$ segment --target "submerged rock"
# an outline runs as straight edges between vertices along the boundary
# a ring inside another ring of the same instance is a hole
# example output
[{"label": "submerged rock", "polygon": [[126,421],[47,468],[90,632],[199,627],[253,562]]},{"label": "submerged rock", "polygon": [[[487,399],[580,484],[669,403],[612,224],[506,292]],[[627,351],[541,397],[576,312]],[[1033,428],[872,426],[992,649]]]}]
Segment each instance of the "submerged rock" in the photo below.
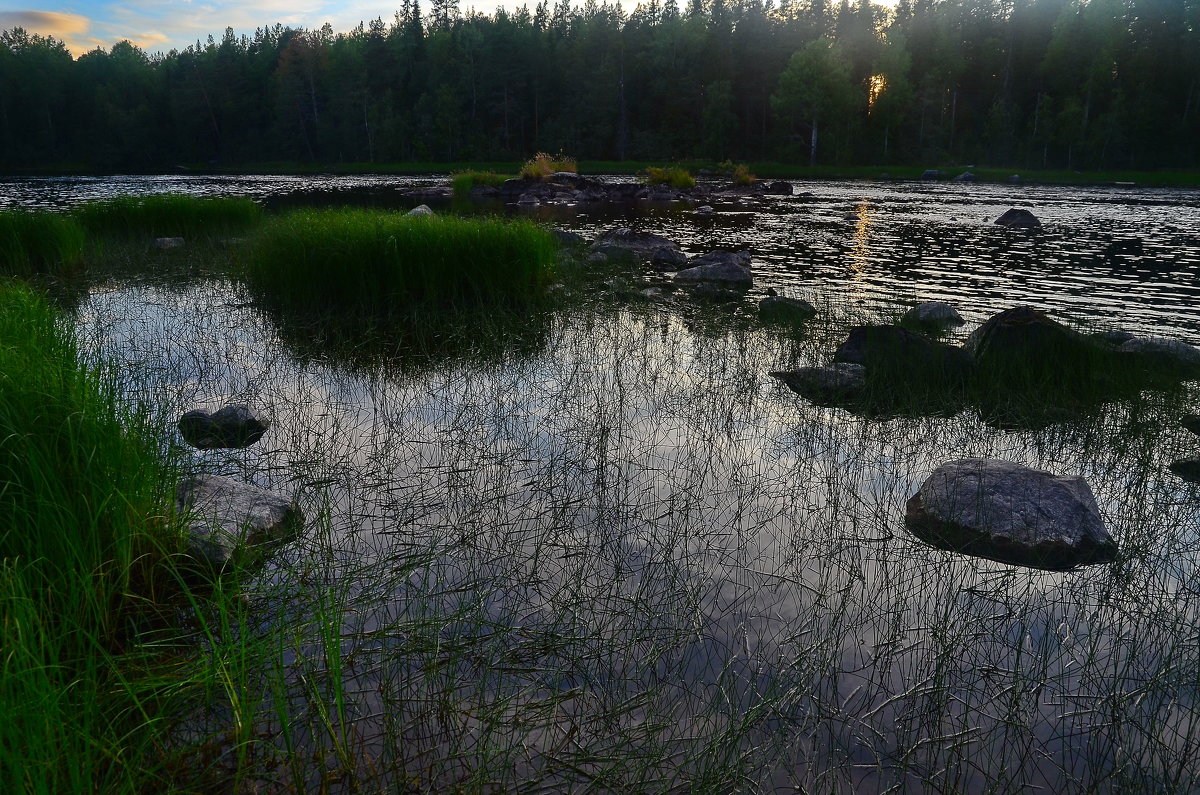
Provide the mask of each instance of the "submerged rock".
[{"label": "submerged rock", "polygon": [[284,539],[304,523],[303,515],[294,501],[282,495],[216,475],[196,475],[181,481],[177,491],[177,510],[186,516],[187,547],[192,558],[218,572],[234,562],[245,563],[253,562],[268,546]]},{"label": "submerged rock", "polygon": [[1190,458],[1173,462],[1169,467],[1171,471],[1183,480],[1194,483],[1200,483],[1200,458]]},{"label": "submerged rock", "polygon": [[946,463],[936,469],[907,503],[905,524],[919,538],[937,547],[1012,564],[1051,570],[1068,570],[1078,566],[1111,562],[1118,550],[1104,525],[1093,494],[1084,479],[1076,476],[1059,476],[1006,461],[987,459],[967,459]]},{"label": "submerged rock", "polygon": [[1029,211],[1024,209],[1012,208],[1003,213],[994,223],[1009,228],[1017,228],[1024,229],[1041,228],[1041,221]]},{"label": "submerged rock", "polygon": [[964,325],[965,321],[950,303],[939,301],[931,301],[919,304],[908,310],[901,319],[902,324],[928,329],[940,330],[945,328]]},{"label": "submerged rock", "polygon": [[745,251],[738,252],[711,252],[692,259],[689,263],[690,267],[675,274],[673,278],[678,281],[709,281],[740,285],[749,285],[752,281],[750,252]]},{"label": "submerged rock", "polygon": [[759,316],[764,322],[797,325],[816,315],[818,311],[806,300],[776,295],[769,295],[761,300],[759,304]]},{"label": "submerged rock", "polygon": [[246,447],[260,440],[270,425],[266,416],[244,405],[237,404],[224,407],[213,414],[200,410],[189,411],[178,420],[178,428],[187,443],[199,449],[236,448]]},{"label": "submerged rock", "polygon": [[861,397],[866,387],[866,368],[861,365],[843,362],[824,367],[815,367],[803,368],[793,371],[782,371],[770,372],[769,375],[782,381],[795,392],[818,405],[835,405],[853,401]]}]

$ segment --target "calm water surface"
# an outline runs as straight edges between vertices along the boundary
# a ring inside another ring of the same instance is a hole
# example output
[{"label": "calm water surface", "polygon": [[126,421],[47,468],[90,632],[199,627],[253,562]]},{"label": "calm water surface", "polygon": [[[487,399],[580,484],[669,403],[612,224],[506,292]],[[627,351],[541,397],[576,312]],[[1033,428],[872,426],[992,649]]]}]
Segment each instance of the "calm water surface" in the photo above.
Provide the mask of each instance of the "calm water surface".
[{"label": "calm water surface", "polygon": [[[1165,468],[1198,446],[1176,419],[1198,405],[1195,387],[1105,407],[1093,416],[1036,430],[997,429],[975,414],[871,420],[807,403],[765,375],[769,370],[826,360],[852,321],[885,319],[913,300],[942,297],[960,306],[970,323],[1016,303],[1034,303],[1067,318],[1200,341],[1195,279],[1200,259],[1200,194],[1172,191],[802,182],[795,197],[718,203],[715,218],[673,205],[622,211],[542,207],[532,212],[587,235],[631,224],[678,239],[688,251],[748,247],[755,253],[756,291],[772,285],[815,301],[823,316],[805,336],[761,328],[745,313],[699,312],[685,303],[624,305],[599,297],[548,317],[520,342],[476,356],[439,356],[420,363],[349,363],[286,337],[231,284],[207,281],[160,286],[115,284],[93,290],[77,314],[86,349],[123,362],[130,395],[159,409],[166,439],[183,410],[245,400],[274,417],[269,435],[247,451],[185,451],[194,466],[299,496],[309,528],[266,569],[251,592],[257,622],[297,627],[282,681],[265,674],[255,693],[279,692],[295,706],[288,735],[315,760],[339,742],[320,728],[324,678],[337,677],[349,694],[344,719],[358,785],[370,790],[418,780],[429,790],[788,791],[1086,791],[1190,792],[1199,785],[1193,763],[1200,746],[1200,591],[1194,586],[1200,545],[1199,495]],[[931,550],[903,530],[904,502],[938,463],[968,456],[997,457],[1087,478],[1128,561],[1071,573],[1039,572]],[[305,188],[305,179],[127,180],[151,193],[172,185],[266,197]],[[413,186],[412,179],[330,179],[351,200]],[[1005,231],[987,222],[1012,205],[1030,207],[1047,225],[1037,233]],[[60,206],[116,187],[69,180],[44,188]],[[262,704],[262,733],[283,747],[273,696]],[[218,702],[197,724],[219,736],[233,709]],[[333,615],[334,640],[316,641],[307,621]]]}]

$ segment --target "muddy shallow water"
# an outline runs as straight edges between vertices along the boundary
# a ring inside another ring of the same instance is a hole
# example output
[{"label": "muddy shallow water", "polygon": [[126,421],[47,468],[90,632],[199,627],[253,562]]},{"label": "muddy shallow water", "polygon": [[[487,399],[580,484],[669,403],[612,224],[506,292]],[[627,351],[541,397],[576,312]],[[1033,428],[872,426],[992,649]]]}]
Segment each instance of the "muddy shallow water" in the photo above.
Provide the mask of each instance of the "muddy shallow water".
[{"label": "muddy shallow water", "polygon": [[[803,335],[758,326],[750,312],[621,300],[586,280],[528,335],[478,354],[363,364],[301,350],[231,284],[203,280],[156,286],[116,284],[94,290],[78,311],[79,333],[90,351],[122,361],[131,394],[160,408],[165,432],[182,411],[244,400],[269,412],[274,426],[257,446],[241,451],[188,451],[193,466],[299,496],[310,524],[260,575],[249,592],[257,627],[291,627],[283,674],[255,679],[255,721],[282,761],[261,780],[368,789],[811,791],[1088,789],[1186,793],[1199,785],[1192,761],[1200,748],[1200,590],[1200,495],[1165,467],[1200,446],[1176,421],[1200,399],[1195,386],[1103,406],[1096,414],[1034,430],[1001,430],[968,410],[951,417],[866,418],[809,404],[766,375],[768,370],[825,360],[852,321],[887,318],[917,298],[951,299],[973,325],[999,308],[1033,302],[1065,318],[1200,341],[1195,275],[1200,262],[1200,195],[1170,191],[814,182],[797,187],[813,195],[719,204],[715,219],[678,207],[535,209],[586,235],[620,224],[668,234],[690,251],[747,246],[755,253],[756,293],[769,285],[812,300],[823,313]],[[904,502],[938,463],[974,456],[1002,458],[1088,479],[1125,560],[1065,574],[1035,571],[932,550],[903,529]],[[1047,225],[1040,233],[1013,233],[985,223],[1010,205],[1029,206]],[[196,729],[220,734],[234,709],[218,699]],[[1140,240],[1141,254],[1105,252],[1112,240]],[[334,680],[346,694],[339,718],[328,719]],[[306,768],[287,767],[300,749]]]}]

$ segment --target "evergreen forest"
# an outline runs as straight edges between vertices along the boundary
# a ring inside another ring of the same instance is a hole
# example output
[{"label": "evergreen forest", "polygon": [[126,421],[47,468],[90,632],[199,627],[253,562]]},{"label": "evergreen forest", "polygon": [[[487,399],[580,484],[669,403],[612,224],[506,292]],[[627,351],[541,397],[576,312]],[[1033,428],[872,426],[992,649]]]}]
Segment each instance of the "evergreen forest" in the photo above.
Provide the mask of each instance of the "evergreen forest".
[{"label": "evergreen forest", "polygon": [[618,3],[548,3],[485,14],[462,10],[454,0],[405,0],[391,20],[375,19],[347,32],[265,25],[250,36],[233,32],[166,53],[147,53],[126,41],[73,58],[63,42],[15,28],[0,35],[0,167],[10,172],[70,170],[113,171],[301,163],[477,162],[524,158],[537,151],[564,152],[580,159],[649,161],[736,160],[821,164],[962,163],[1033,169],[1186,169],[1200,167],[1200,0],[903,0],[892,10],[861,0],[684,0],[651,1],[629,9]]}]

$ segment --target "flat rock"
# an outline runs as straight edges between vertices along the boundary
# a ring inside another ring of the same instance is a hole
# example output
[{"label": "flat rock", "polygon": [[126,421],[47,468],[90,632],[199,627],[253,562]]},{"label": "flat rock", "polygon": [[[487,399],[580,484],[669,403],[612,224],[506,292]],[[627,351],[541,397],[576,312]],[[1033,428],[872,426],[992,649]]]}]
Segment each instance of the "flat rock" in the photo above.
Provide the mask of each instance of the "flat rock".
[{"label": "flat rock", "polygon": [[742,251],[740,252],[711,252],[692,259],[687,263],[691,266],[674,274],[674,279],[681,282],[708,281],[739,285],[749,285],[752,281],[750,252]]},{"label": "flat rock", "polygon": [[196,475],[181,481],[177,491],[177,510],[186,516],[186,525],[188,552],[193,558],[219,572],[233,562],[244,563],[252,562],[268,546],[284,539],[304,523],[303,515],[294,501],[282,495],[216,475]]},{"label": "flat rock", "polygon": [[806,300],[782,296],[772,295],[764,298],[760,301],[758,309],[760,318],[765,322],[796,325],[804,322],[817,314],[817,310]]},{"label": "flat rock", "polygon": [[619,228],[604,232],[595,239],[591,245],[593,251],[603,253],[611,257],[630,257],[648,260],[660,249],[679,250],[679,244],[662,236],[626,228]]},{"label": "flat rock", "polygon": [[909,309],[901,319],[901,324],[916,326],[923,328],[942,329],[963,325],[965,322],[953,305],[942,301],[929,301],[917,305]]},{"label": "flat rock", "polygon": [[1024,209],[1012,208],[1003,213],[994,223],[1009,228],[1032,229],[1041,227],[1041,221],[1029,211]]},{"label": "flat rock", "polygon": [[853,400],[861,396],[866,386],[866,368],[859,364],[843,363],[835,363],[830,366],[802,368],[792,371],[782,371],[770,372],[769,375],[782,381],[792,390],[809,400],[820,405],[837,404]]},{"label": "flat rock", "polygon": [[1113,561],[1118,551],[1103,522],[1094,497],[1085,480],[1076,476],[1059,476],[1006,461],[990,459],[967,459],[946,463],[936,469],[908,501],[905,522],[914,535],[940,548],[1032,568],[1062,571],[1086,565]]}]

